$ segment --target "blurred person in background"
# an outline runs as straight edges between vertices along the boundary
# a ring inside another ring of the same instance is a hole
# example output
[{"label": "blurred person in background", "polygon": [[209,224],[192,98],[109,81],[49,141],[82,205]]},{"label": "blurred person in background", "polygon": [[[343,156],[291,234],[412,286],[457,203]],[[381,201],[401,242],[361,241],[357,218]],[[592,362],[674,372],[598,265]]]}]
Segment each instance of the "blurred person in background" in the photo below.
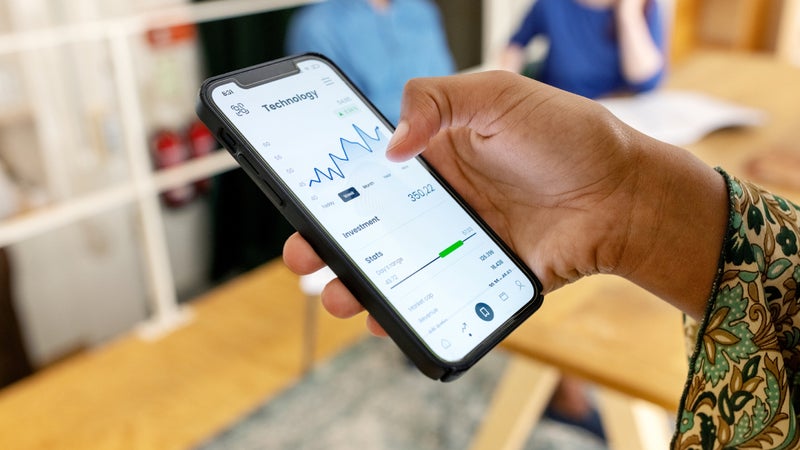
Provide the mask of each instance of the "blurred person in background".
[{"label": "blurred person in background", "polygon": [[288,27],[286,47],[289,54],[309,52],[321,53],[331,59],[354,83],[392,124],[396,124],[399,117],[401,96],[405,83],[412,78],[453,74],[454,64],[445,35],[437,7],[429,0],[329,0],[304,7],[293,16]]},{"label": "blurred person in background", "polygon": [[[663,15],[657,0],[536,0],[500,57],[500,68],[528,75],[558,88],[590,98],[596,98],[615,94],[644,92],[656,88],[663,77],[665,65],[665,43]],[[545,37],[550,44],[543,61],[526,66],[526,47],[537,36]]]}]

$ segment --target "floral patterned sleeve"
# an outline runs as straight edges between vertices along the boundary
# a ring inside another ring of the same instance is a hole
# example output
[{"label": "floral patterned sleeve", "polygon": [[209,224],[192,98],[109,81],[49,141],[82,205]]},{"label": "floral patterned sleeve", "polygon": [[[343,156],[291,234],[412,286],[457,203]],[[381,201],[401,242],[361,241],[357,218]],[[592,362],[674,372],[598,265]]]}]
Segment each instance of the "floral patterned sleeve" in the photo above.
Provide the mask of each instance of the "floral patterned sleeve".
[{"label": "floral patterned sleeve", "polygon": [[800,296],[797,288],[800,281],[800,254],[798,247],[800,206],[771,194],[752,184],[735,179],[720,171],[727,181],[730,200],[729,224],[716,280],[704,318],[700,324],[687,320],[687,338],[694,344],[687,383],[681,400],[676,433],[672,442],[672,449],[786,449],[800,447],[800,433],[797,428],[797,413],[800,404]]}]

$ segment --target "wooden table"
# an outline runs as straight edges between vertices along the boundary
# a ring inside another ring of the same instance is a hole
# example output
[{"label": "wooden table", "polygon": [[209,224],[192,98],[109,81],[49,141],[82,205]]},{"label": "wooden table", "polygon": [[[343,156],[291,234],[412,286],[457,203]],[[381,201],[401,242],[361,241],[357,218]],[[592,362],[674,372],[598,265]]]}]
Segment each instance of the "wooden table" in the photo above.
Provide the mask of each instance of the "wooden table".
[{"label": "wooden table", "polygon": [[[641,404],[630,399],[643,399],[672,413],[676,412],[687,374],[687,353],[683,336],[681,313],[640,288],[622,279],[609,276],[597,276],[585,279],[547,296],[543,308],[505,341],[504,348],[529,359],[516,359],[497,392],[493,406],[474,442],[473,449],[520,448],[551,394],[561,371],[584,378],[600,387],[600,407],[610,446],[616,449],[664,448],[670,433],[663,426],[661,432],[645,431],[638,435],[632,431],[642,424]],[[700,91],[747,106],[758,108],[768,113],[768,121],[760,127],[720,130],[687,148],[712,166],[721,166],[734,175],[746,177],[745,168],[748,160],[779,145],[792,145],[800,152],[800,70],[765,56],[724,53],[698,53],[671,70],[666,88]],[[778,186],[765,186],[795,199],[800,199],[800,194]]]},{"label": "wooden table", "polygon": [[[703,52],[696,55],[674,69],[670,75],[667,84],[669,88],[701,91],[717,97],[762,110],[767,113],[767,121],[761,126],[717,131],[687,148],[710,165],[724,167],[730,174],[748,178],[745,168],[748,160],[781,147],[800,153],[800,69],[766,55]],[[764,186],[770,190],[800,201],[800,191],[763,182]]]}]

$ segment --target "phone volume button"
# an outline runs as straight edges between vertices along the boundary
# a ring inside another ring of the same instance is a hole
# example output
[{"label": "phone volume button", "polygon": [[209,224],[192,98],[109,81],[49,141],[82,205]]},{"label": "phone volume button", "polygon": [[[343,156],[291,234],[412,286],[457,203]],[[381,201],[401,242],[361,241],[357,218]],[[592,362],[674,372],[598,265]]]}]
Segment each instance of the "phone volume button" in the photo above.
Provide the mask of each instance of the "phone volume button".
[{"label": "phone volume button", "polygon": [[225,147],[230,151],[235,151],[239,147],[238,142],[235,137],[230,134],[229,132],[224,129],[220,129],[219,133],[219,137]]},{"label": "phone volume button", "polygon": [[243,153],[238,152],[234,155],[240,165],[247,169],[260,178],[260,172],[249,160]]},{"label": "phone volume button", "polygon": [[265,195],[271,200],[273,204],[279,207],[284,206],[284,201],[275,191],[270,185],[268,181],[263,177],[260,170],[254,165],[250,161],[243,153],[239,153],[237,152],[235,156],[237,161],[254,180]]}]

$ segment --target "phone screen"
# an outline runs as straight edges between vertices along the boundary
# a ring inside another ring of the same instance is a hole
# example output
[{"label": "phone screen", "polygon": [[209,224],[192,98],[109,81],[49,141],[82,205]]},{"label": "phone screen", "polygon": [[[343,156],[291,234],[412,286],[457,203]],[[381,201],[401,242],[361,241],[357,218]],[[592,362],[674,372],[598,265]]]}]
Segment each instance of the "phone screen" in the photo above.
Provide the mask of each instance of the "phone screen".
[{"label": "phone screen", "polygon": [[307,57],[296,60],[297,72],[268,82],[244,86],[232,81],[214,86],[209,97],[295,198],[349,257],[357,269],[380,291],[391,306],[433,353],[445,361],[459,361],[524,307],[538,296],[533,281],[484,230],[418,158],[398,164],[388,161],[384,155],[392,129],[331,65],[318,58]]}]

